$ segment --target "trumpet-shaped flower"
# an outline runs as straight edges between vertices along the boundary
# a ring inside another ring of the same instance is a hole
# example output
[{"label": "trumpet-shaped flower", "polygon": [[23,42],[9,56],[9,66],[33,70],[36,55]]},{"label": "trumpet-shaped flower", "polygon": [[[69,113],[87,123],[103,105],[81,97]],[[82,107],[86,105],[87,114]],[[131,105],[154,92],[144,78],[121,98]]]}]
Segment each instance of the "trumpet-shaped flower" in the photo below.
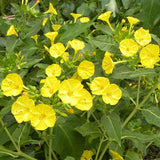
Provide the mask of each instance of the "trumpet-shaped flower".
[{"label": "trumpet-shaped flower", "polygon": [[80,160],[91,160],[92,156],[93,156],[93,152],[90,150],[84,150]]},{"label": "trumpet-shaped flower", "polygon": [[45,26],[46,22],[47,22],[48,18],[44,18],[43,23],[42,21],[42,26]]},{"label": "trumpet-shaped flower", "polygon": [[20,94],[22,92],[23,88],[23,82],[20,76],[16,73],[10,73],[12,74],[8,74],[5,79],[4,78],[1,84],[1,88],[3,92],[4,95],[9,96],[16,96]]},{"label": "trumpet-shaped flower", "polygon": [[7,32],[7,36],[14,35],[16,35],[18,38],[18,34],[15,30],[15,29],[14,25],[11,25],[8,30]]},{"label": "trumpet-shaped flower", "polygon": [[86,23],[90,21],[91,20],[87,17],[84,17],[80,18],[80,20],[81,23]]},{"label": "trumpet-shaped flower", "polygon": [[44,104],[38,104],[38,106],[37,104],[32,112],[32,116],[33,115],[31,120],[31,124],[34,128],[35,127],[36,130],[44,130],[48,128],[49,127],[53,127],[55,124],[56,118],[56,114],[54,110],[48,105]]},{"label": "trumpet-shaped flower", "polygon": [[106,87],[108,87],[110,84],[109,79],[104,77],[98,77],[94,78],[94,79],[89,86],[90,86],[90,88],[92,92],[92,94],[99,95],[103,95]]},{"label": "trumpet-shaped flower", "polygon": [[52,27],[55,32],[61,28],[63,26],[61,25],[52,25]]},{"label": "trumpet-shaped flower", "polygon": [[68,103],[74,106],[76,105],[80,98],[81,98],[82,94],[81,91],[82,93],[83,86],[79,80],[73,79],[67,79],[69,80],[64,80],[60,85],[58,95],[60,99],[61,99],[63,103],[67,104]]},{"label": "trumpet-shaped flower", "polygon": [[40,89],[41,95],[44,97],[50,97],[55,93],[56,93],[59,88],[60,82],[56,77],[52,76],[48,77],[46,79],[42,79],[40,83],[44,83],[43,87]]},{"label": "trumpet-shaped flower", "polygon": [[52,14],[57,15],[57,12],[54,8],[51,2],[49,4],[49,8],[45,13],[44,11],[45,14],[50,13],[54,13]]},{"label": "trumpet-shaped flower", "polygon": [[138,44],[133,40],[131,39],[123,39],[120,43],[119,48],[123,56],[128,57],[130,57],[137,53],[139,48]]},{"label": "trumpet-shaped flower", "polygon": [[135,31],[134,35],[135,39],[139,45],[140,44],[142,46],[144,46],[150,43],[151,41],[151,35],[149,34],[149,30],[142,29],[144,28],[142,26],[141,28]]},{"label": "trumpet-shaped flower", "polygon": [[24,121],[24,122],[29,121],[31,120],[32,116],[32,114],[31,113],[35,106],[34,101],[27,96],[20,96],[13,104],[11,110],[11,112],[14,116],[17,122],[20,123]]},{"label": "trumpet-shaped flower", "polygon": [[70,43],[71,47],[76,51],[74,52],[78,52],[78,51],[83,49],[85,46],[84,42],[79,40],[74,40],[70,41]]},{"label": "trumpet-shaped flower", "polygon": [[78,67],[77,71],[79,75],[82,79],[88,79],[89,78],[94,74],[95,70],[94,64],[92,62],[85,60],[81,62]]},{"label": "trumpet-shaped flower", "polygon": [[61,67],[57,64],[51,64],[53,65],[49,65],[45,70],[46,75],[49,76],[54,76],[52,77],[60,76],[62,68],[61,70]]},{"label": "trumpet-shaped flower", "polygon": [[129,34],[133,25],[138,23],[139,21],[139,19],[132,17],[128,16],[127,18],[130,24],[129,32]]},{"label": "trumpet-shaped flower", "polygon": [[58,34],[58,32],[49,32],[45,34],[44,35],[51,40],[52,44],[53,44],[55,39]]},{"label": "trumpet-shaped flower", "polygon": [[107,104],[113,105],[117,104],[122,95],[122,91],[120,90],[119,86],[118,86],[115,84],[111,84],[107,86],[104,91],[102,97],[103,101]]},{"label": "trumpet-shaped flower", "polygon": [[113,11],[108,11],[106,12],[101,14],[98,18],[99,19],[103,21],[107,22],[107,23],[113,32],[113,29],[109,21],[110,16],[112,12]]},{"label": "trumpet-shaped flower", "polygon": [[113,62],[111,57],[107,55],[107,56],[104,57],[102,61],[102,67],[104,70],[106,74],[111,74],[113,70],[114,66],[114,62]]},{"label": "trumpet-shaped flower", "polygon": [[81,97],[78,102],[75,106],[77,109],[84,111],[87,110],[85,111],[90,110],[91,106],[92,108],[93,103],[91,94],[85,89],[82,89],[81,92]]},{"label": "trumpet-shaped flower", "polygon": [[159,52],[159,46],[154,44],[150,44],[146,46],[142,48],[142,49],[140,53],[140,57],[141,63],[145,68],[154,68],[155,63],[159,62],[160,61]]},{"label": "trumpet-shaped flower", "polygon": [[34,39],[34,40],[36,43],[37,45],[38,41],[38,37],[41,35],[35,35],[30,37],[33,39]]},{"label": "trumpet-shaped flower", "polygon": [[58,42],[59,43],[54,44],[50,47],[49,52],[52,57],[57,58],[61,56],[62,56],[66,49],[64,45],[62,43]]},{"label": "trumpet-shaped flower", "polygon": [[112,150],[110,150],[110,152],[112,155],[113,159],[111,160],[124,160],[123,157],[120,156],[119,153],[116,152]]},{"label": "trumpet-shaped flower", "polygon": [[74,19],[74,23],[76,23],[77,19],[82,16],[81,14],[71,13],[70,14]]},{"label": "trumpet-shaped flower", "polygon": [[61,55],[61,59],[62,58],[60,62],[62,63],[68,61],[69,61],[69,52],[65,52]]}]

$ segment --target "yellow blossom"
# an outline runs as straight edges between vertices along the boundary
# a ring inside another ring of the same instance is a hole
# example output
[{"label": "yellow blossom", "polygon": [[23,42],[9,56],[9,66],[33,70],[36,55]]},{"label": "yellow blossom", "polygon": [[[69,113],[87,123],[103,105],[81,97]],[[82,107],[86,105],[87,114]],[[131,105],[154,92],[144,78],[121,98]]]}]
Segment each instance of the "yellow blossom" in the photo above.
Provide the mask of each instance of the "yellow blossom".
[{"label": "yellow blossom", "polygon": [[82,89],[81,92],[81,97],[78,102],[75,106],[76,108],[83,111],[87,111],[90,110],[91,106],[92,108],[93,103],[91,94],[85,89]]},{"label": "yellow blossom", "polygon": [[137,53],[139,48],[138,44],[133,40],[131,39],[123,39],[120,43],[119,48],[123,56],[128,57],[130,57]]},{"label": "yellow blossom", "polygon": [[45,14],[50,13],[54,13],[52,14],[57,15],[57,12],[54,8],[51,2],[49,4],[49,8],[45,13],[44,11]]},{"label": "yellow blossom", "polygon": [[106,54],[107,55],[103,58],[102,63],[102,67],[104,70],[106,74],[111,74],[113,70],[114,66],[114,62],[113,62],[111,57]]},{"label": "yellow blossom", "polygon": [[39,42],[37,41],[39,36],[41,35],[35,35],[30,37],[35,40],[36,44]]},{"label": "yellow blossom", "polygon": [[11,25],[8,30],[7,32],[7,36],[14,35],[16,35],[18,38],[18,34],[15,30],[15,29],[14,25]]},{"label": "yellow blossom", "polygon": [[159,62],[160,61],[159,54],[159,46],[154,44],[150,44],[142,48],[141,53],[140,51],[140,56],[141,64],[146,68],[154,68],[155,63]]},{"label": "yellow blossom", "polygon": [[111,84],[107,86],[104,90],[102,97],[103,101],[107,104],[113,105],[117,104],[122,95],[122,91],[120,90],[119,86],[118,86],[115,84]]},{"label": "yellow blossom", "polygon": [[87,17],[84,17],[80,18],[80,20],[81,23],[86,23],[90,21],[91,20]]},{"label": "yellow blossom", "polygon": [[79,40],[74,40],[70,41],[71,48],[72,47],[75,51],[76,52],[83,49],[85,46],[84,42]]},{"label": "yellow blossom", "polygon": [[92,156],[93,156],[93,152],[90,150],[84,150],[80,160],[91,160]]},{"label": "yellow blossom", "polygon": [[120,156],[119,153],[116,152],[112,150],[110,150],[111,155],[112,153],[113,160],[124,160],[123,157]]},{"label": "yellow blossom", "polygon": [[64,61],[66,61],[64,62],[69,61],[69,52],[65,52],[61,55],[61,59],[62,58],[60,62],[63,63]]},{"label": "yellow blossom", "polygon": [[74,23],[76,23],[77,19],[82,16],[81,14],[71,13],[70,14],[74,19]]},{"label": "yellow blossom", "polygon": [[12,74],[8,74],[5,79],[2,80],[1,87],[2,90],[4,95],[9,96],[16,96],[20,94],[22,92],[23,88],[23,82],[20,76],[16,73],[10,73]]},{"label": "yellow blossom", "polygon": [[82,79],[79,75],[78,72],[75,72],[71,78],[72,79],[76,79],[80,81],[82,81]]},{"label": "yellow blossom", "polygon": [[151,36],[149,32],[149,30],[142,29],[144,28],[142,26],[141,28],[135,31],[134,35],[135,39],[137,42],[138,43],[142,46],[144,46],[150,43],[151,41]]},{"label": "yellow blossom", "polygon": [[43,23],[42,21],[42,26],[45,26],[46,22],[47,22],[48,18],[44,18]]},{"label": "yellow blossom", "polygon": [[103,95],[106,87],[108,87],[108,86],[110,83],[108,78],[102,77],[98,77],[94,78],[90,85],[90,88],[92,92],[92,94],[99,95]]},{"label": "yellow blossom", "polygon": [[57,64],[51,64],[53,65],[49,65],[45,70],[46,75],[48,76],[52,76],[57,77],[55,76],[60,76],[62,68],[61,70],[61,67]]},{"label": "yellow blossom", "polygon": [[95,68],[93,62],[92,62],[85,60],[81,62],[78,67],[77,71],[79,76],[83,79],[87,79],[91,77],[91,75],[92,77],[95,71]]},{"label": "yellow blossom", "polygon": [[32,112],[32,108],[33,110],[35,106],[34,101],[27,96],[20,96],[13,104],[11,110],[11,112],[14,116],[17,122],[20,123],[24,121],[24,122],[29,121],[30,121],[32,117],[31,110]]},{"label": "yellow blossom", "polygon": [[110,16],[112,12],[113,11],[108,11],[106,12],[101,14],[98,18],[99,19],[103,21],[107,22],[107,23],[113,32],[113,29],[109,21]]},{"label": "yellow blossom", "polygon": [[139,21],[139,19],[132,17],[128,16],[127,18],[130,24],[129,32],[129,34],[133,25],[138,23]]},{"label": "yellow blossom", "polygon": [[59,43],[54,44],[50,47],[49,52],[52,57],[57,58],[63,55],[66,49],[64,45],[62,43],[58,42]]},{"label": "yellow blossom", "polygon": [[33,115],[31,120],[31,124],[34,128],[35,127],[36,130],[44,130],[48,128],[49,127],[53,127],[55,124],[56,118],[56,114],[54,110],[48,105],[44,104],[38,104],[38,106],[37,104],[32,112]]},{"label": "yellow blossom", "polygon": [[[38,3],[39,5],[40,1],[41,0],[37,0],[36,3],[30,8],[32,9],[37,6]],[[26,6],[28,2],[28,0],[26,2]]]},{"label": "yellow blossom", "polygon": [[75,105],[76,105],[79,100],[81,96],[81,91],[83,87],[83,86],[79,80],[73,79],[66,79],[68,80],[63,80],[65,81],[61,82],[59,89],[58,95],[59,97],[62,101],[62,102],[66,104],[67,103],[68,103],[74,106]]},{"label": "yellow blossom", "polygon": [[52,76],[48,77],[46,79],[42,79],[40,83],[44,83],[43,87],[40,89],[41,95],[44,97],[50,97],[55,93],[56,93],[59,88],[60,82],[56,77]]},{"label": "yellow blossom", "polygon": [[47,36],[46,37],[50,39],[52,44],[53,44],[55,39],[58,34],[58,32],[49,32],[43,35]]},{"label": "yellow blossom", "polygon": [[52,27],[55,32],[61,28],[63,26],[61,25],[52,25]]}]

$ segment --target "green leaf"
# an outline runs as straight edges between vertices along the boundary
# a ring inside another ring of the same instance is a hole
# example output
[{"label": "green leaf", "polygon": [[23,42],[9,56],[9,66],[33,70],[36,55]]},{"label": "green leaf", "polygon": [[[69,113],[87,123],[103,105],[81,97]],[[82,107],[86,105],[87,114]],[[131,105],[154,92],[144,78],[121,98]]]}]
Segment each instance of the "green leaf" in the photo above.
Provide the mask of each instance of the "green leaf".
[{"label": "green leaf", "polygon": [[160,39],[157,35],[151,34],[151,37],[154,38],[152,39],[156,41],[159,46],[160,46]]},{"label": "green leaf", "polygon": [[6,39],[2,37],[0,37],[0,45],[1,47],[5,47],[6,45]]},{"label": "green leaf", "polygon": [[124,8],[124,9],[128,9],[132,1],[133,0],[122,0],[122,1]]},{"label": "green leaf", "polygon": [[93,136],[95,138],[99,137],[101,134],[100,129],[99,131],[98,125],[97,127],[94,123],[88,122],[90,123],[87,122],[81,126],[76,128],[75,130],[79,132],[82,136]]},{"label": "green leaf", "polygon": [[139,154],[133,151],[128,151],[126,155],[125,156],[125,160],[142,160],[142,158],[140,158]]},{"label": "green leaf", "polygon": [[145,75],[146,76],[152,75],[156,74],[154,69],[150,68],[140,68],[134,71],[129,70],[126,66],[123,65],[115,68],[113,73],[112,73],[111,77],[115,79],[130,79]]},{"label": "green leaf", "polygon": [[[67,24],[62,27],[59,33],[59,41],[63,42],[64,43],[68,42],[68,41],[73,39],[80,35],[81,33],[86,32],[84,31],[92,25],[92,22],[88,22],[90,23],[83,23],[77,24],[79,23],[71,24]],[[58,41],[58,38],[57,39]]]},{"label": "green leaf", "polygon": [[146,121],[150,124],[157,125],[155,126],[160,127],[160,109],[156,107],[151,107],[148,109],[142,109],[142,113],[145,118]]},{"label": "green leaf", "polygon": [[62,160],[63,159],[67,156],[72,156],[78,159],[80,159],[80,157],[83,151],[84,147],[84,139],[79,133],[75,131],[75,127],[76,128],[81,125],[79,118],[73,115],[67,118],[66,121],[56,125],[54,128],[53,149],[61,156]]},{"label": "green leaf", "polygon": [[89,39],[90,44],[94,45],[100,49],[100,50],[105,51],[114,52],[118,46],[116,42],[114,40],[112,36],[106,35],[98,35],[98,36],[90,38]]},{"label": "green leaf", "polygon": [[67,160],[74,160],[76,159],[70,156],[68,156],[64,159]]},{"label": "green leaf", "polygon": [[113,138],[118,144],[120,147],[121,145],[121,135],[122,133],[121,122],[120,118],[117,114],[113,113],[109,115],[106,115],[102,116],[101,121],[102,124],[109,137]]}]

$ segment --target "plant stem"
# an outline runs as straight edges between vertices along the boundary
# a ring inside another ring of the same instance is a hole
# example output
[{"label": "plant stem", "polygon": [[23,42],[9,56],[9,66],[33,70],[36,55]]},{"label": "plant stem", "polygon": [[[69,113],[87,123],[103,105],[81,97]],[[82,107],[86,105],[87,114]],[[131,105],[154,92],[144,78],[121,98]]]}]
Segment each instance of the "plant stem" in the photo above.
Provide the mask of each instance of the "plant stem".
[{"label": "plant stem", "polygon": [[108,142],[104,148],[98,160],[102,160],[103,157],[107,149],[108,149],[111,142],[112,141],[108,141]]},{"label": "plant stem", "polygon": [[49,136],[50,134],[49,143],[49,160],[52,160],[52,136],[53,128],[51,128],[53,127],[49,128]]},{"label": "plant stem", "polygon": [[[155,84],[148,94],[139,105],[139,90],[138,88],[137,95],[138,93],[137,97],[137,101],[138,105],[137,103],[136,106],[134,109],[126,119],[122,125],[122,128],[126,127],[125,126],[135,114],[137,111],[138,110],[142,107],[142,106],[148,99],[153,92],[157,87],[157,86],[160,82],[160,78],[159,76],[157,83],[155,83]],[[140,86],[137,87],[140,88]]]},{"label": "plant stem", "polygon": [[95,159],[96,160],[98,159],[98,157],[100,150],[101,147],[104,139],[104,136],[103,136],[100,141],[97,151]]}]

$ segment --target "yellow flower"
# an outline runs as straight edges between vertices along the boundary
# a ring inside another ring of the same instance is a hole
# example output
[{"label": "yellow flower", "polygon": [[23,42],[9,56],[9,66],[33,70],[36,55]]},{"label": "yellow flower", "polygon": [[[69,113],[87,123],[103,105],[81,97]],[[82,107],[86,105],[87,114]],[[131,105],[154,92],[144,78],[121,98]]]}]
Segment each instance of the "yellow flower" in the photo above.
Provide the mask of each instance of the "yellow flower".
[{"label": "yellow flower", "polygon": [[49,4],[49,8],[45,13],[44,11],[45,14],[49,13],[53,13],[53,14],[57,15],[57,12],[54,8],[51,2]]},{"label": "yellow flower", "polygon": [[61,25],[52,25],[52,27],[55,32],[61,28],[63,26]]},{"label": "yellow flower", "polygon": [[70,14],[74,19],[74,23],[76,23],[77,19],[82,16],[81,14],[71,13]]},{"label": "yellow flower", "polygon": [[61,99],[63,103],[68,103],[74,106],[75,105],[76,105],[79,100],[81,96],[81,91],[83,87],[83,86],[79,80],[73,79],[67,79],[69,80],[64,80],[60,85],[58,95],[60,99]]},{"label": "yellow flower", "polygon": [[119,153],[116,152],[112,150],[110,150],[111,155],[112,153],[113,160],[124,160],[123,157],[120,156]]},{"label": "yellow flower", "polygon": [[104,91],[102,97],[103,101],[107,104],[113,105],[117,104],[122,95],[122,91],[120,90],[119,86],[118,86],[115,84],[111,84],[107,86]]},{"label": "yellow flower", "polygon": [[38,40],[37,42],[39,36],[41,35],[35,35],[30,37],[35,40],[35,41],[37,45]]},{"label": "yellow flower", "polygon": [[61,67],[57,64],[51,64],[53,65],[49,65],[45,70],[46,75],[48,76],[52,76],[57,77],[55,76],[60,76],[62,68],[61,70]]},{"label": "yellow flower", "polygon": [[84,150],[80,160],[91,160],[92,156],[93,156],[93,152],[90,150]]},{"label": "yellow flower", "polygon": [[72,79],[76,79],[80,81],[82,81],[82,79],[79,75],[78,72],[75,72],[71,78]]},{"label": "yellow flower", "polygon": [[[32,9],[37,6],[40,2],[40,0],[35,1],[37,2],[30,8]],[[28,1],[29,0],[27,0],[25,4],[27,5]]]},{"label": "yellow flower", "polygon": [[45,78],[47,79],[42,79],[40,83],[44,83],[43,87],[40,89],[41,95],[44,97],[50,97],[55,93],[56,93],[59,88],[60,82],[56,77],[51,76],[49,77]]},{"label": "yellow flower", "polygon": [[113,29],[109,21],[110,16],[112,12],[113,11],[108,11],[106,12],[101,14],[98,18],[99,19],[103,21],[107,22],[107,23],[113,32]]},{"label": "yellow flower", "polygon": [[69,61],[69,52],[65,52],[61,55],[61,59],[62,58],[60,62],[63,63],[64,61],[66,61],[64,62]]},{"label": "yellow flower", "polygon": [[32,108],[33,110],[35,106],[34,101],[27,96],[20,96],[13,104],[11,110],[11,112],[14,116],[17,122],[20,123],[24,121],[24,122],[29,121],[30,121],[32,117],[31,110],[32,112]]},{"label": "yellow flower", "polygon": [[1,88],[3,92],[4,95],[9,96],[16,96],[20,94],[22,92],[23,88],[23,82],[20,76],[16,73],[10,73],[12,74],[8,74],[5,79],[4,78],[1,84]]},{"label": "yellow flower", "polygon": [[91,20],[87,17],[84,17],[80,18],[80,20],[81,23],[86,23],[90,21]]},{"label": "yellow flower", "polygon": [[50,47],[49,52],[52,57],[57,58],[61,56],[62,56],[66,49],[64,45],[62,43],[58,42],[59,43],[54,44]]},{"label": "yellow flower", "polygon": [[74,52],[78,52],[78,51],[83,49],[85,46],[84,42],[79,40],[74,40],[70,41],[70,43],[71,47],[76,51]]},{"label": "yellow flower", "polygon": [[[104,70],[106,74],[108,74],[112,73],[114,66],[114,62],[113,62],[111,57],[106,54],[105,55],[105,56],[102,61],[102,67]],[[110,52],[110,54],[111,54],[111,53]]]},{"label": "yellow flower", "polygon": [[85,89],[82,89],[81,92],[81,97],[78,102],[75,106],[76,108],[83,111],[87,111],[90,110],[90,109],[92,106],[93,105],[92,98],[91,94]]},{"label": "yellow flower", "polygon": [[46,22],[47,22],[48,18],[44,18],[43,23],[42,21],[42,26],[45,26]]},{"label": "yellow flower", "polygon": [[160,89],[160,82],[158,85],[158,89]]},{"label": "yellow flower", "polygon": [[11,25],[8,30],[7,32],[7,36],[14,35],[16,35],[18,38],[18,34],[15,30],[15,29],[14,25]]},{"label": "yellow flower", "polygon": [[139,48],[138,44],[133,40],[131,39],[123,39],[120,43],[119,48],[123,56],[128,57],[130,57],[137,53]]},{"label": "yellow flower", "polygon": [[91,82],[90,87],[90,88],[92,92],[92,94],[99,95],[103,95],[106,87],[108,87],[110,84],[109,79],[104,77],[98,77],[94,78],[95,79]]},{"label": "yellow flower", "polygon": [[127,18],[130,24],[129,32],[129,34],[133,25],[139,22],[139,19],[132,17],[128,16]]},{"label": "yellow flower", "polygon": [[94,64],[92,62],[85,60],[81,62],[78,67],[77,71],[79,75],[82,79],[88,79],[89,78],[94,74],[95,70]]},{"label": "yellow flower", "polygon": [[45,34],[44,35],[51,40],[52,44],[53,44],[55,39],[58,34],[58,32],[49,32]]},{"label": "yellow flower", "polygon": [[134,35],[135,39],[137,42],[138,43],[142,46],[144,46],[150,43],[151,41],[151,35],[149,34],[149,30],[142,29],[144,28],[142,26],[141,28],[135,31]]},{"label": "yellow flower", "polygon": [[142,48],[141,53],[140,51],[140,56],[141,64],[146,68],[154,68],[155,63],[159,62],[160,61],[159,54],[159,46],[154,44],[150,44]]},{"label": "yellow flower", "polygon": [[49,127],[53,127],[55,125],[56,117],[55,111],[48,105],[44,104],[38,104],[38,106],[37,104],[32,112],[33,115],[31,120],[31,124],[34,128],[35,127],[36,130],[44,130],[48,128]]}]

